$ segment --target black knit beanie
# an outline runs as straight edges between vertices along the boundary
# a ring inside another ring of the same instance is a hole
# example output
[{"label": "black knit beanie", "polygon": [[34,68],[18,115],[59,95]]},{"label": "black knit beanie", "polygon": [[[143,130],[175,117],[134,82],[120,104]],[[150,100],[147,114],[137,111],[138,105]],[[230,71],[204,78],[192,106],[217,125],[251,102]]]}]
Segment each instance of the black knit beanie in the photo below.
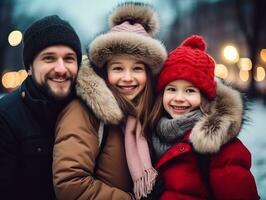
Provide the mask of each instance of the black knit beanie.
[{"label": "black knit beanie", "polygon": [[24,33],[23,41],[24,45],[23,52],[23,60],[25,69],[28,70],[30,65],[33,61],[37,54],[45,48],[50,46],[57,45],[65,45],[70,47],[76,52],[77,56],[78,66],[81,62],[82,55],[80,39],[77,34],[71,25],[67,21],[63,20],[56,15],[51,15],[53,16],[48,16],[41,19],[35,22],[29,27],[27,29]]}]

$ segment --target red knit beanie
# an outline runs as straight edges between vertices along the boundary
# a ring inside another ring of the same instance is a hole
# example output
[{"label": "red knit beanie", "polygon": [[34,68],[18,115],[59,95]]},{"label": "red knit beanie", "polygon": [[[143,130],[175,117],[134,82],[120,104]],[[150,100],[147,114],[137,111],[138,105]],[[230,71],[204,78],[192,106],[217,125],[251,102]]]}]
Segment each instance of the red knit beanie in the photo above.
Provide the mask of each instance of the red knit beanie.
[{"label": "red knit beanie", "polygon": [[206,53],[206,43],[202,37],[197,35],[193,35],[188,38],[177,48],[170,53],[160,73],[157,84],[157,89],[159,92],[163,90],[166,85],[171,82],[177,80],[185,80],[191,82],[195,87],[199,88],[202,93],[205,94],[208,99],[212,100],[216,95],[216,83],[214,79],[214,70],[215,64],[214,60],[211,56]]}]

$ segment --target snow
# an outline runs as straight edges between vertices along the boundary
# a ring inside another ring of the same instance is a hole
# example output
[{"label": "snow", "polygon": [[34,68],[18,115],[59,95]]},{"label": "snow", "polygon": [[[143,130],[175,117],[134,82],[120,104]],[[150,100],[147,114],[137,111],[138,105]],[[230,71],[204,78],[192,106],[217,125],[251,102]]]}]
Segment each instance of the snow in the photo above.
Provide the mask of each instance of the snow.
[{"label": "snow", "polygon": [[255,178],[259,194],[262,200],[266,200],[266,105],[263,105],[263,101],[255,101],[251,103],[251,110],[248,111],[248,115],[251,120],[251,122],[244,126],[240,134],[240,138],[250,151],[252,155],[252,168],[251,170]]}]

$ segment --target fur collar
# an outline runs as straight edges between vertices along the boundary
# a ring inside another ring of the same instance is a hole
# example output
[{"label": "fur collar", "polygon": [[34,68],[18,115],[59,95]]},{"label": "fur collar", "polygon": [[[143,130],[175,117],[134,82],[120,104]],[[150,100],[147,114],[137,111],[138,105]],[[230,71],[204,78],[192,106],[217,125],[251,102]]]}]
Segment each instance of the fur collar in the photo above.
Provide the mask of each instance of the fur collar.
[{"label": "fur collar", "polygon": [[76,91],[77,95],[81,97],[87,105],[94,113],[96,117],[103,121],[106,124],[118,124],[121,120],[123,118],[123,114],[115,98],[112,93],[107,86],[104,80],[95,73],[89,61],[86,57],[82,62],[77,78]]},{"label": "fur collar", "polygon": [[242,125],[244,108],[243,101],[240,92],[224,84],[217,80],[217,95],[214,101],[210,103],[206,104],[207,105],[204,109],[207,114],[203,116],[201,120],[197,122],[192,131],[190,135],[190,139],[196,151],[202,153],[214,153],[219,151],[222,145],[238,135]]}]

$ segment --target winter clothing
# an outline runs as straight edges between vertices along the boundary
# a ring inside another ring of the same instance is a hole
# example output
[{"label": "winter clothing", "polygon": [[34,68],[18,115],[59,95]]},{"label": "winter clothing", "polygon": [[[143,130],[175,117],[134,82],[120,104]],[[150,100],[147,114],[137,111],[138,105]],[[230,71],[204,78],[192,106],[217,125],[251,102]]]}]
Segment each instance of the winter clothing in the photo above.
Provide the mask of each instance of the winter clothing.
[{"label": "winter clothing", "polygon": [[212,194],[212,199],[217,200],[234,200],[239,199],[244,200],[255,199],[259,199],[254,178],[250,171],[251,163],[251,155],[247,148],[243,145],[239,139],[235,138],[238,135],[240,127],[232,127],[236,124],[240,125],[242,122],[243,102],[239,96],[238,92],[218,82],[217,89],[217,96],[215,100],[208,105],[209,112],[196,123],[192,130],[187,132],[181,140],[172,146],[160,159],[156,164],[156,169],[158,170],[160,179],[165,183],[165,190],[159,200],[173,199],[188,200],[201,199],[207,200],[210,194],[206,184],[203,180],[202,173],[199,168],[199,157],[201,152],[209,153],[210,158],[209,169],[207,169],[209,186]]},{"label": "winter clothing", "polygon": [[[114,124],[121,123],[122,113],[114,97],[103,80],[98,77],[90,67],[88,60],[83,62],[78,75],[77,82],[77,93],[83,100],[75,100],[66,107],[59,117],[56,132],[53,161],[53,172],[55,192],[58,199],[70,200],[75,199],[83,200],[92,199],[103,200],[107,199],[122,200],[134,199],[131,193],[133,188],[126,160],[124,142],[124,135],[120,126]],[[106,142],[101,152],[99,152],[99,143],[98,132],[100,120],[105,122],[104,128],[106,136]]]},{"label": "winter clothing", "polygon": [[[166,51],[163,45],[152,37],[157,28],[158,24],[155,12],[151,7],[145,4],[135,3],[130,2],[119,5],[110,17],[110,32],[100,35],[93,40],[89,47],[88,54],[90,60],[84,60],[78,75],[76,89],[77,93],[86,105],[79,101],[75,101],[69,105],[59,118],[55,145],[54,150],[54,182],[57,198],[62,199],[129,199],[134,198],[130,192],[133,192],[132,177],[134,181],[135,196],[138,198],[148,193],[153,186],[156,173],[151,164],[146,138],[142,137],[138,137],[128,132],[124,134],[124,130],[129,130],[131,123],[122,122],[123,114],[116,100],[103,79],[94,72],[90,65],[97,69],[103,68],[109,60],[115,56],[125,55],[141,61],[155,73],[159,70],[166,58]],[[98,136],[99,121],[103,121],[105,125],[104,129],[109,131],[103,151],[99,153]],[[134,156],[139,159],[135,169],[127,157],[133,153],[131,152],[135,152]],[[138,148],[142,150],[142,156],[138,155]],[[91,122],[88,120],[96,121],[96,125]],[[74,145],[77,150],[73,153]],[[144,187],[138,187],[141,183]],[[129,143],[129,147],[124,147]]]},{"label": "winter clothing", "polygon": [[0,101],[0,195],[1,199],[15,200],[19,199],[36,200],[51,200],[55,198],[52,179],[52,152],[54,141],[54,129],[57,116],[62,109],[68,102],[68,100],[56,103],[48,100],[35,85],[29,76],[16,91],[5,96]]},{"label": "winter clothing", "polygon": [[158,73],[167,56],[167,54],[164,45],[159,41],[152,37],[158,31],[159,24],[156,13],[150,5],[141,3],[134,3],[130,2],[121,4],[116,8],[109,18],[110,19],[109,23],[110,31],[104,34],[98,36],[90,43],[88,54],[90,59],[93,64],[100,68],[104,67],[111,58],[116,55],[126,54],[144,62],[151,69],[154,74]]},{"label": "winter clothing", "polygon": [[254,178],[250,171],[251,163],[251,156],[248,150],[237,138],[224,145],[219,154],[212,154],[210,161],[208,170],[209,182],[211,193],[209,192],[207,184],[203,181],[202,173],[199,168],[199,155],[193,149],[192,145],[184,137],[183,141],[176,143],[160,160],[156,165],[156,169],[159,170],[159,176],[165,184],[165,190],[160,197],[160,200],[176,199],[185,200],[205,200],[209,198],[209,195],[212,195],[212,200],[248,200],[252,199],[254,200],[259,199]]},{"label": "winter clothing", "polygon": [[[202,37],[198,36],[193,36],[186,39],[184,43],[170,54],[160,74],[157,86],[158,90],[162,91],[169,82],[176,80],[185,80],[190,82],[202,92],[211,101],[207,101],[202,95],[200,108],[204,115],[196,119],[195,125],[173,144],[167,141],[157,140],[154,146],[156,153],[167,143],[172,146],[169,150],[164,153],[156,164],[160,179],[165,183],[165,189],[159,200],[173,199],[186,200],[204,200],[208,199],[217,200],[240,200],[259,199],[254,178],[250,171],[251,165],[251,155],[247,148],[236,138],[240,130],[242,124],[243,108],[243,103],[239,92],[229,87],[214,79],[214,61],[205,51],[205,43]],[[185,119],[181,122],[187,129],[187,124],[192,125],[190,117],[187,122]],[[162,134],[163,130],[155,134]]]},{"label": "winter clothing", "polygon": [[167,151],[177,142],[181,140],[186,132],[192,129],[195,124],[199,119],[202,115],[202,112],[198,109],[196,110],[183,115],[178,118],[174,119],[169,119],[165,117],[162,117],[159,121],[157,125],[155,133],[152,136],[152,146],[154,147],[156,158],[158,159]]},{"label": "winter clothing", "polygon": [[64,45],[68,46],[74,50],[77,56],[78,64],[79,65],[81,61],[82,53],[81,48],[81,44],[79,38],[77,34],[73,28],[67,21],[63,20],[56,15],[51,15],[53,16],[48,16],[41,19],[35,22],[29,27],[27,29],[24,34],[23,41],[24,45],[23,52],[23,59],[26,70],[28,70],[31,64],[38,53],[47,47],[55,45]]},{"label": "winter clothing", "polygon": [[177,141],[178,139],[184,135],[184,133],[191,129],[195,124],[202,116],[202,112],[198,109],[193,111],[192,111],[177,118],[173,119],[169,119],[165,117],[161,118],[157,125],[156,133],[161,140],[163,141],[172,143]]},{"label": "winter clothing", "polygon": [[203,94],[205,94],[208,99],[212,100],[215,96],[216,88],[216,84],[214,78],[214,71],[215,63],[213,59],[210,55],[206,53],[206,44],[204,40],[201,36],[193,35],[185,40],[181,45],[170,53],[160,73],[157,84],[157,90],[162,91],[167,84],[175,80],[185,80],[190,82],[194,85],[198,87]]},{"label": "winter clothing", "polygon": [[146,197],[151,192],[153,187],[155,183],[155,180],[158,174],[156,170],[152,166],[149,149],[147,141],[144,135],[141,131],[142,131],[141,123],[133,116],[128,116],[126,124],[125,133],[125,147],[127,163],[130,171],[130,173],[134,183],[134,192],[136,199],[140,199],[142,197]]}]

